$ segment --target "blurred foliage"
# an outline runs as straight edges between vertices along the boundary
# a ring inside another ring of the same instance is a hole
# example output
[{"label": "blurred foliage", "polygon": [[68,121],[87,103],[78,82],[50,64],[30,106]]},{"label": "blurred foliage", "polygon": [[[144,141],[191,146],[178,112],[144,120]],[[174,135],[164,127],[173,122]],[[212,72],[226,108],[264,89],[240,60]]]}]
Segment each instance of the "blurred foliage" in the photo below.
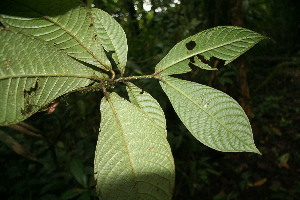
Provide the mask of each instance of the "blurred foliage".
[{"label": "blurred foliage", "polygon": [[[246,153],[220,153],[206,147],[193,138],[179,120],[156,81],[143,80],[136,83],[156,98],[165,110],[168,128],[168,137],[176,161],[176,186],[174,192],[174,199],[212,199],[216,200],[241,199],[280,199],[291,200],[298,199],[300,195],[300,156],[299,152],[300,132],[300,44],[299,1],[287,0],[283,1],[271,0],[243,0],[243,18],[245,27],[267,36],[271,38],[245,54],[253,113],[251,122],[257,147],[262,152],[262,156]],[[60,104],[50,116],[44,112],[36,114],[25,122],[38,129],[42,138],[27,135],[4,126],[1,131],[13,138],[27,151],[37,159],[30,160],[15,153],[6,145],[0,144],[0,195],[2,199],[15,200],[22,199],[80,199],[84,200],[97,199],[94,189],[95,183],[93,177],[93,160],[100,120],[99,103],[102,95],[96,92],[88,94],[73,94],[59,99]],[[219,25],[231,25],[230,13],[237,0],[226,1],[218,0],[121,0],[95,0],[93,4],[114,16],[124,29],[128,38],[129,51],[126,75],[153,74],[155,64],[178,42],[186,37],[208,28]],[[225,67],[213,60],[212,64],[218,64],[219,72],[209,72],[197,69],[188,74],[183,75],[183,78],[209,85],[224,91],[238,100],[241,94],[238,90],[238,73],[235,62]]]}]

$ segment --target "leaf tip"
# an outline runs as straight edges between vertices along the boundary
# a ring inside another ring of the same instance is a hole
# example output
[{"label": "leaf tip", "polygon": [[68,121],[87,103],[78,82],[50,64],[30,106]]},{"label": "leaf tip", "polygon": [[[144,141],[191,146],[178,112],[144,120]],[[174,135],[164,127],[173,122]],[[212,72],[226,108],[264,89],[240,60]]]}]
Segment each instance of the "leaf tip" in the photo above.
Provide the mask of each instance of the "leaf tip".
[{"label": "leaf tip", "polygon": [[261,155],[263,154],[257,149],[255,145],[254,145],[252,149],[247,151],[247,152],[254,153]]},{"label": "leaf tip", "polygon": [[253,152],[258,154],[261,155],[263,154],[261,153],[256,147],[254,152],[253,150]]}]

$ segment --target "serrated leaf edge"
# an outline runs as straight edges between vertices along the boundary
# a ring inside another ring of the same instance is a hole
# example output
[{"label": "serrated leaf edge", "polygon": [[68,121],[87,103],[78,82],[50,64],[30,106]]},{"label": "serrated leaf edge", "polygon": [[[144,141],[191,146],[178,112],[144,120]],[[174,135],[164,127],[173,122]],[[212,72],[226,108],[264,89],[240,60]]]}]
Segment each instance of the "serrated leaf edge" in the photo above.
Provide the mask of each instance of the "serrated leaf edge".
[{"label": "serrated leaf edge", "polygon": [[[197,107],[203,112],[204,112],[216,121],[226,130],[230,133],[240,141],[241,141],[239,137],[229,129],[221,122],[200,106],[192,99],[188,96],[181,90],[180,90],[172,85],[172,84],[165,79],[169,76],[165,76],[167,77],[162,76],[161,78],[162,83],[164,83],[168,85],[178,92],[187,99],[191,101]],[[254,145],[255,149],[254,149],[250,146],[246,145],[256,153],[260,154],[259,150]],[[250,123],[247,119],[247,122],[251,128]],[[209,146],[210,147],[214,149],[213,147]]]}]

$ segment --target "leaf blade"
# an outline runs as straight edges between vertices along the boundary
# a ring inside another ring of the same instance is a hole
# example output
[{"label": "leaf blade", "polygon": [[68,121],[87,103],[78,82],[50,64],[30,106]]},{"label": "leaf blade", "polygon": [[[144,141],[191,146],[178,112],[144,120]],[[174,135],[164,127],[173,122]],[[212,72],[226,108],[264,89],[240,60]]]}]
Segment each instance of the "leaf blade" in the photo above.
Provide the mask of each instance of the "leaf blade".
[{"label": "leaf blade", "polygon": [[102,117],[96,150],[95,161],[95,178],[97,181],[96,189],[99,195],[104,199],[171,199],[174,185],[174,166],[173,159],[169,145],[166,139],[165,133],[151,124],[146,115],[137,107],[120,97],[116,93],[111,93],[108,99],[103,98],[101,102],[101,111]]},{"label": "leaf blade", "polygon": [[65,51],[70,56],[87,63],[94,65],[107,71],[111,69],[111,65],[106,55],[100,42],[96,37],[95,28],[91,19],[91,14],[87,8],[83,7],[80,1],[75,1],[71,0],[63,1],[55,0],[50,2],[45,0],[39,1],[26,0],[17,2],[17,1],[8,0],[8,1],[0,1],[0,21],[10,29],[23,32],[39,38],[48,42],[60,49]]},{"label": "leaf blade", "polygon": [[92,9],[92,14],[94,19],[94,23],[96,28],[96,31],[103,46],[105,50],[109,52],[113,52],[112,56],[116,64],[122,75],[124,74],[127,60],[127,54],[128,50],[126,34],[118,22],[114,19],[107,13],[101,10],[97,9]]},{"label": "leaf blade", "polygon": [[198,55],[204,56],[204,59],[209,60],[212,56],[220,59],[225,60],[225,64],[228,64],[253,46],[265,37],[259,34],[244,28],[227,26],[222,26],[206,30],[192,36],[191,36],[176,44],[169,52],[157,65],[155,69],[156,73],[159,73],[165,75],[170,75],[175,73],[165,73],[164,71],[172,67],[178,63]]},{"label": "leaf blade", "polygon": [[71,91],[87,86],[93,82],[90,79],[97,76],[99,79],[107,77],[103,74],[101,74],[75,61],[65,54],[61,52],[54,47],[46,43],[35,38],[18,33],[4,30],[0,30],[0,43],[3,45],[0,51],[0,125],[7,125],[17,123],[24,120],[37,111],[43,106],[49,103],[58,97]]},{"label": "leaf blade", "polygon": [[162,109],[157,101],[148,93],[139,88],[135,85],[132,83],[128,82],[126,87],[130,101],[135,105],[141,109],[148,117],[151,121],[166,133],[166,121],[163,110]]},{"label": "leaf blade", "polygon": [[216,150],[227,152],[234,152],[245,151],[259,153],[254,144],[251,127],[246,115],[238,103],[229,96],[224,93],[209,87],[188,81],[186,81],[171,77],[163,77],[163,82],[160,82],[161,86],[171,102],[174,109],[181,120],[194,137],[204,144]]}]

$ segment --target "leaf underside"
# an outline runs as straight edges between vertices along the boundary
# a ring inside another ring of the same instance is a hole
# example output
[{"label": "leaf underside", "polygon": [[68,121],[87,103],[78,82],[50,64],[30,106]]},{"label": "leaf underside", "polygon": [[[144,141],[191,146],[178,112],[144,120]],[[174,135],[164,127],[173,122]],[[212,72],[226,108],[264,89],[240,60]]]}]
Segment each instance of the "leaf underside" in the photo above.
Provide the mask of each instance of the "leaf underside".
[{"label": "leaf underside", "polygon": [[95,29],[92,19],[92,15],[89,10],[82,5],[81,1],[71,0],[51,0],[53,1],[45,0],[36,1],[28,0],[7,0],[3,1],[0,1],[0,20],[3,25],[12,30],[21,31],[25,33],[39,38],[48,42],[61,50],[65,51],[68,55],[85,62],[96,66],[105,70],[111,69],[111,65],[104,51]]},{"label": "leaf underside", "polygon": [[118,22],[114,19],[107,13],[101,10],[93,8],[92,11],[96,33],[98,34],[99,39],[101,42],[104,48],[107,52],[113,52],[112,57],[117,65],[117,66],[121,73],[121,75],[123,75],[125,71],[125,65],[126,67],[128,49],[126,36],[124,31]]},{"label": "leaf underside", "polygon": [[[125,71],[128,49],[126,36],[121,26],[107,13],[95,8],[87,9],[80,0],[42,0],[38,1],[26,0],[7,0],[0,2],[0,23],[6,28],[0,29],[0,125],[7,125],[17,123],[24,120],[60,96],[70,92],[92,84],[95,77],[99,80],[107,78],[106,74],[96,71],[80,63],[84,62],[113,73],[111,64],[106,54],[111,54],[122,76]],[[97,142],[94,167],[97,193],[105,200],[117,199],[144,200],[150,199],[157,200],[168,200],[172,199],[175,177],[175,170],[173,158],[166,136],[166,121],[163,111],[157,101],[149,94],[131,83],[127,83],[127,90],[130,102],[122,98],[115,93],[107,94],[101,101],[101,118],[100,131]],[[224,60],[226,65],[249,49],[265,37],[252,31],[237,27],[217,27],[199,33],[180,42],[156,65],[155,72],[160,78],[160,84],[170,100],[176,112],[185,125],[196,138],[204,144],[216,150],[231,152],[245,151],[259,153],[254,144],[251,128],[247,117],[240,106],[229,96],[215,89],[199,84],[170,77],[168,75],[178,74],[189,72],[191,64],[207,70],[215,70],[205,63],[213,57]],[[2,138],[8,145],[17,143],[2,132]],[[75,176],[79,183],[86,186],[87,181],[86,177]],[[74,174],[79,167],[73,163]]]},{"label": "leaf underside", "polygon": [[210,87],[188,81],[182,80],[164,75],[163,79],[160,83],[164,91],[167,95],[174,109],[181,120],[194,137],[207,146],[220,151],[227,152],[236,152],[243,151],[259,153],[254,144],[251,127],[247,117],[243,110],[236,101],[224,93]]},{"label": "leaf underside", "polygon": [[148,115],[143,112],[140,108],[118,96],[116,93],[111,93],[108,99],[103,98],[100,106],[102,116],[99,135],[96,149],[95,162],[95,178],[97,182],[96,191],[104,200],[117,199],[129,199],[133,200],[146,199],[151,199],[164,200],[171,199],[174,185],[174,164],[173,159],[169,145],[167,141],[165,131],[153,124]]},{"label": "leaf underside", "polygon": [[94,71],[75,61],[68,56],[47,43],[31,37],[22,34],[4,30],[0,30],[0,45],[1,43],[0,53],[0,125],[7,125],[17,123],[25,119],[37,111],[42,107],[62,95],[82,87],[87,86],[92,82],[90,78],[96,75]]},{"label": "leaf underside", "polygon": [[168,75],[185,73],[191,70],[189,66],[191,64],[195,65],[199,67],[211,70],[209,66],[201,61],[209,61],[211,57],[214,57],[225,61],[225,65],[229,63],[235,59],[253,46],[265,37],[261,35],[250,30],[238,27],[226,26],[222,26],[203,31],[187,38],[175,45],[170,51],[156,66],[155,70],[157,74]]},{"label": "leaf underside", "polygon": [[127,90],[129,98],[131,102],[132,103],[141,109],[148,117],[152,122],[152,124],[153,124],[161,129],[166,132],[166,121],[163,110],[162,109],[157,101],[148,93],[139,88],[132,83],[128,82],[130,83],[127,83]]}]

